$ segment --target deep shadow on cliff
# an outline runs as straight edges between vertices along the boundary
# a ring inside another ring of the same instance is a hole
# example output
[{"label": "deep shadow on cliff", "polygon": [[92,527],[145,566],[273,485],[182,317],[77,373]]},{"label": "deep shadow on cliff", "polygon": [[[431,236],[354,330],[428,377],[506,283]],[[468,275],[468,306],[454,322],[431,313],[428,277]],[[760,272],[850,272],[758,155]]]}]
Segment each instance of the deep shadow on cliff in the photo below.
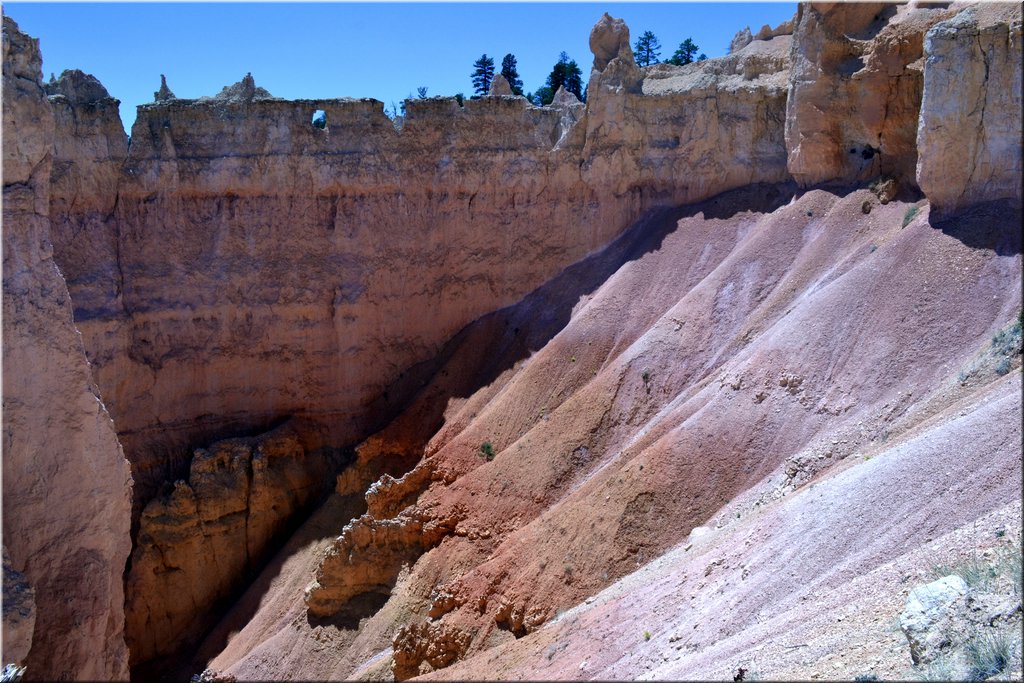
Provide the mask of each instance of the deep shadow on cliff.
[{"label": "deep shadow on cliff", "polygon": [[992,251],[999,256],[1011,256],[1020,254],[1022,249],[1022,212],[1020,206],[1008,201],[989,201],[969,206],[957,212],[947,215],[931,216],[929,222],[933,227],[975,249]]},{"label": "deep shadow on cliff", "polygon": [[385,397],[408,397],[397,405],[381,402],[379,414],[388,416],[380,422],[388,424],[415,400],[417,385],[425,387],[437,372],[447,375],[453,363],[460,371],[444,395],[431,396],[432,414],[419,416],[420,436],[408,446],[414,451],[420,450],[442,425],[442,414],[450,398],[471,396],[482,387],[490,384],[504,372],[543,347],[568,324],[574,307],[624,265],[660,249],[663,239],[675,230],[680,219],[701,214],[708,219],[727,219],[741,212],[770,213],[792,199],[796,187],[791,184],[767,185],[758,184],[723,193],[702,202],[681,207],[655,209],[647,212],[606,248],[571,266],[517,303],[484,316],[463,328],[446,344],[437,356],[406,371],[403,377],[385,391]]},{"label": "deep shadow on cliff", "polygon": [[[401,432],[401,443],[393,444],[387,463],[376,463],[398,478],[417,464],[429,439],[444,426],[444,411],[451,401],[469,398],[520,362],[540,350],[569,324],[575,306],[594,292],[626,264],[658,251],[664,239],[675,231],[680,219],[702,215],[708,219],[728,219],[742,212],[768,214],[793,199],[794,185],[753,185],[727,192],[696,204],[650,210],[607,247],[573,265],[517,303],[487,315],[461,329],[434,358],[405,371],[399,381],[391,385],[375,408],[380,424],[389,424],[413,406],[403,423],[410,428]],[[334,495],[308,517],[256,577],[236,602],[224,601],[223,607],[231,606],[224,618],[201,641],[201,646],[190,645],[178,654],[145,662],[133,668],[132,680],[177,680],[203,669],[207,661],[225,648],[232,633],[239,631],[253,618],[287,562],[310,546],[332,540],[348,522],[366,512],[366,503],[361,493],[344,496]],[[305,613],[302,617],[310,627],[333,627],[344,637],[346,631],[352,638],[361,621],[377,613],[390,596],[385,591],[360,594],[335,616],[318,618]]]}]

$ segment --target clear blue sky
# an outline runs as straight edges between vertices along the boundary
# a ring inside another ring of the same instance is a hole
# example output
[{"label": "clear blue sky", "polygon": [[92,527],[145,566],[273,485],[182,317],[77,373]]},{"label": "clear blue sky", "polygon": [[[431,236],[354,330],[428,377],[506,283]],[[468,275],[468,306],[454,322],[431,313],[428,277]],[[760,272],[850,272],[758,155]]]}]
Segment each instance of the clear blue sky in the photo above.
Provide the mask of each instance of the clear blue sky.
[{"label": "clear blue sky", "polygon": [[470,75],[474,61],[484,53],[494,58],[498,69],[505,53],[515,53],[527,92],[542,86],[562,50],[578,62],[586,80],[593,60],[589,48],[589,31],[604,11],[627,21],[633,42],[646,29],[654,32],[662,44],[661,58],[666,60],[683,40],[690,36],[709,57],[724,55],[734,34],[748,24],[754,32],[764,24],[776,25],[795,15],[795,3],[381,3],[61,3],[5,2],[2,9],[28,34],[41,40],[44,79],[74,67],[96,76],[121,103],[121,114],[127,129],[134,123],[136,105],[152,101],[163,72],[172,91],[182,99],[213,95],[250,72],[258,85],[283,98],[373,97],[389,107],[426,86],[430,95],[472,94]]}]

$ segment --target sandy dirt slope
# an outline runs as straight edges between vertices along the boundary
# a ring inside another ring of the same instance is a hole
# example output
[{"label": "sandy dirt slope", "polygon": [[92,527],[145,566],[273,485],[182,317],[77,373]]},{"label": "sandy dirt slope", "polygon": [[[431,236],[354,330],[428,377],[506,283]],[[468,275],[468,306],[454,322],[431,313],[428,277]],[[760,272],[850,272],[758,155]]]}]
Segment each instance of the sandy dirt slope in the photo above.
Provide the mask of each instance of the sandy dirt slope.
[{"label": "sandy dirt slope", "polygon": [[[529,636],[426,677],[451,679],[542,679],[651,680],[728,679],[740,667],[766,680],[848,679],[870,673],[882,679],[920,677],[912,668],[906,639],[895,625],[911,587],[929,580],[936,564],[955,564],[987,549],[1003,547],[1021,535],[1020,472],[1021,377],[1017,374],[956,405],[939,422],[916,437],[868,458],[852,457],[829,475],[766,507],[754,510],[738,501],[717,516],[718,528],[674,549]],[[773,486],[770,479],[754,489],[755,494]]]},{"label": "sandy dirt slope", "polygon": [[[810,191],[765,212],[766,188],[753,188],[683,210],[666,228],[648,224],[653,239],[618,247],[603,281],[564,281],[502,314],[518,324],[474,338],[471,328],[461,338],[495,350],[496,364],[474,344],[450,354],[394,432],[406,438],[403,422],[431,414],[442,423],[423,449],[435,480],[411,508],[398,514],[460,515],[454,533],[401,572],[389,596],[367,596],[335,619],[316,624],[301,614],[301,584],[311,579],[326,543],[306,552],[287,551],[280,581],[246,598],[260,605],[210,666],[250,679],[390,676],[392,639],[423,623],[423,647],[468,660],[443,673],[452,677],[631,678],[649,670],[659,677],[721,676],[753,659],[771,675],[811,675],[811,666],[828,660],[830,677],[840,670],[828,659],[836,648],[809,644],[797,625],[833,620],[843,595],[857,595],[861,612],[887,620],[913,583],[892,583],[893,572],[910,571],[915,550],[989,513],[1019,529],[1019,500],[1020,398],[1018,373],[999,380],[989,368],[965,387],[956,378],[1021,309],[1020,237],[1015,216],[979,212],[951,224],[930,225],[926,203],[904,226],[908,203],[879,204],[870,192]],[[619,593],[597,629],[543,625],[612,584]],[[687,551],[678,550],[694,527],[730,523]],[[892,671],[898,654],[880,650],[877,632],[859,639]],[[872,573],[884,587],[873,601],[855,578]],[[548,643],[574,648],[579,657],[543,655]],[[498,455],[490,462],[478,454],[482,441],[491,441]],[[544,321],[544,334],[532,335],[527,323],[567,310]],[[641,657],[664,639],[658,659]],[[624,578],[648,564],[646,579]],[[483,387],[470,379],[485,366]],[[519,333],[531,342],[517,345],[508,340]],[[500,670],[490,658],[504,652]]]}]

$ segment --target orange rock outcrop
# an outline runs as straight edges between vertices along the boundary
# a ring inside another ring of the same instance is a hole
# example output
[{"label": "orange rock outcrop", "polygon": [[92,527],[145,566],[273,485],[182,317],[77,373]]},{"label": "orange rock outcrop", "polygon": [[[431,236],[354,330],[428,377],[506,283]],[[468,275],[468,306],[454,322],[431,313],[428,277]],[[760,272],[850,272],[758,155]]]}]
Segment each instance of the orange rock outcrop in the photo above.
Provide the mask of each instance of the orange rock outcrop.
[{"label": "orange rock outcrop", "polygon": [[188,480],[177,480],[169,492],[150,501],[143,511],[126,583],[126,630],[133,663],[177,652],[203,635],[217,620],[216,608],[223,608],[255,574],[290,529],[289,521],[321,501],[331,482],[331,474],[343,462],[342,455],[310,438],[316,431],[287,424],[259,437],[230,439],[194,452]]}]

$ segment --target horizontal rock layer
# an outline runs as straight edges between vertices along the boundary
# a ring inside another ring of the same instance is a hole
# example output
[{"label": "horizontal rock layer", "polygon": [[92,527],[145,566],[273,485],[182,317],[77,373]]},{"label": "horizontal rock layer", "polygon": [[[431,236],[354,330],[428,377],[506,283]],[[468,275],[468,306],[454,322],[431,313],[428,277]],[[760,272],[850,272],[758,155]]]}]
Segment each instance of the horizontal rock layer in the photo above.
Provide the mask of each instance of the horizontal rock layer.
[{"label": "horizontal rock layer", "polygon": [[[354,441],[382,425],[408,395],[403,372],[436,354],[444,342],[469,322],[522,296],[613,238],[640,213],[754,181],[782,179],[786,172],[781,124],[785,103],[785,61],[780,59],[763,79],[707,73],[700,88],[647,94],[620,88],[610,76],[593,84],[586,114],[578,104],[536,109],[520,97],[487,97],[460,105],[447,98],[410,101],[400,133],[374,100],[167,100],[140,107],[126,158],[112,175],[122,143],[106,101],[54,95],[62,136],[54,180],[57,253],[77,305],[75,316],[137,480],[136,515],[162,482],[183,476],[193,445],[266,428],[288,415],[302,415],[327,425],[336,444]],[[610,72],[639,73],[630,61],[613,60]],[[325,127],[311,125],[315,110],[325,111]],[[94,198],[73,203],[92,184]]]}]

